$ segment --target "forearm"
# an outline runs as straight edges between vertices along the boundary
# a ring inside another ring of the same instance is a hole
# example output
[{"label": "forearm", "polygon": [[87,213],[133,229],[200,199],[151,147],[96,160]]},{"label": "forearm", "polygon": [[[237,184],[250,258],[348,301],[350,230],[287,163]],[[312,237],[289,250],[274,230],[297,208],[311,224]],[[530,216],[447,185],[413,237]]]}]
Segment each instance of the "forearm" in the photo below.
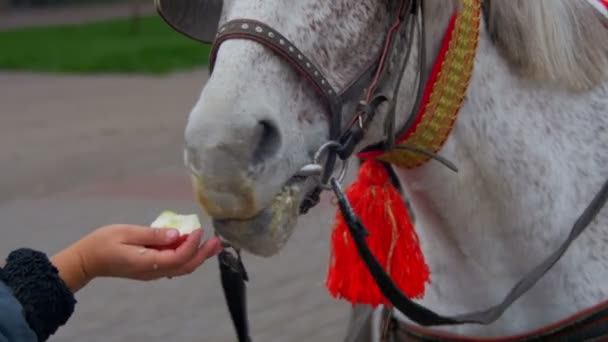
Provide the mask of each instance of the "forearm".
[{"label": "forearm", "polygon": [[72,293],[76,293],[85,286],[86,286],[91,279],[83,267],[83,261],[81,255],[74,250],[74,247],[68,247],[51,257],[51,261],[58,270],[60,278],[63,280]]}]

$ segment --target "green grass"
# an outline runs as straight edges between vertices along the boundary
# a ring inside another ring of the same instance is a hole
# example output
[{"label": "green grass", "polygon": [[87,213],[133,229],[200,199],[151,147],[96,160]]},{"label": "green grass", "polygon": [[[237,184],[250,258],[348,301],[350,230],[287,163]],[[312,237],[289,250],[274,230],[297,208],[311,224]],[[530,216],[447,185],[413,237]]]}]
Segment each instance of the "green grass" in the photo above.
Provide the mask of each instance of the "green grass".
[{"label": "green grass", "polygon": [[172,30],[156,15],[141,18],[139,33],[131,33],[131,23],[129,19],[114,20],[87,24],[32,28],[0,32],[0,70],[20,70],[44,72],[83,73],[135,73],[158,74],[204,66],[208,63],[209,46],[189,39]]}]

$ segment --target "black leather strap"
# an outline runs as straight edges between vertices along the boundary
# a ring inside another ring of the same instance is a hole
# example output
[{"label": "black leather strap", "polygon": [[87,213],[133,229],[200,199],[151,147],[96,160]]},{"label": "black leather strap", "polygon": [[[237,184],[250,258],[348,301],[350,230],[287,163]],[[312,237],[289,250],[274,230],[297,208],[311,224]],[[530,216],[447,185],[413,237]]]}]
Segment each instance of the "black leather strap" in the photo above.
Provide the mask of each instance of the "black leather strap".
[{"label": "black leather strap", "polygon": [[232,321],[236,331],[239,342],[251,342],[247,313],[246,287],[245,282],[248,281],[248,276],[238,253],[236,257],[225,249],[218,256],[222,285],[226,301]]},{"label": "black leather strap", "polygon": [[[399,341],[467,342],[521,342],[544,341],[606,341],[608,337],[608,302],[604,302],[599,305],[560,322],[538,330],[513,336],[508,336],[497,338],[489,338],[483,339],[430,331],[426,329],[412,326],[408,324],[398,322],[394,317],[388,316],[390,329],[386,337],[394,337]],[[387,324],[386,320],[383,324]]]},{"label": "black leather strap", "polygon": [[541,263],[526,274],[512,289],[499,304],[485,310],[452,316],[448,316],[437,313],[409,299],[394,283],[371,252],[365,241],[365,237],[369,234],[351,206],[337,181],[332,178],[331,185],[337,198],[339,207],[360,255],[381,291],[393,306],[413,321],[424,326],[433,326],[467,324],[491,324],[499,318],[510,305],[530,289],[560,259],[568,248],[589,225],[608,201],[608,179],[588,206],[574,224],[568,237],[557,250]]}]

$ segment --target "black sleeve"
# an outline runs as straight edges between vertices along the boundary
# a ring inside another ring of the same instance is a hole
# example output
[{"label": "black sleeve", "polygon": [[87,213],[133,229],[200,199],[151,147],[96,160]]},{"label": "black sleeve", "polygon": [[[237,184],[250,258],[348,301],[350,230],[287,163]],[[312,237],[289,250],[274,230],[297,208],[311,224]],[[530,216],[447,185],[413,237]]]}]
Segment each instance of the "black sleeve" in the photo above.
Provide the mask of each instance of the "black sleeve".
[{"label": "black sleeve", "polygon": [[30,249],[22,248],[9,253],[4,269],[0,269],[0,278],[11,290],[24,309],[27,322],[37,336],[39,341],[46,341],[58,328],[66,323],[73,313],[76,302],[75,298],[67,286],[59,276],[57,268],[53,265],[44,253]]}]

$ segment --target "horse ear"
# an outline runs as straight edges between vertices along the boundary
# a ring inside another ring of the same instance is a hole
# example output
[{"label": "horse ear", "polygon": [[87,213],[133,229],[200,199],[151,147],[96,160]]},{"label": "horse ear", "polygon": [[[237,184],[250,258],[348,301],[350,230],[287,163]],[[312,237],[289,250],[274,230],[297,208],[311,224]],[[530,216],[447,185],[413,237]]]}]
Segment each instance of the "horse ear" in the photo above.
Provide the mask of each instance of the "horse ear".
[{"label": "horse ear", "polygon": [[176,31],[190,38],[206,43],[211,43],[216,36],[223,7],[223,0],[155,0],[155,6],[157,11],[164,21],[172,27]]}]

